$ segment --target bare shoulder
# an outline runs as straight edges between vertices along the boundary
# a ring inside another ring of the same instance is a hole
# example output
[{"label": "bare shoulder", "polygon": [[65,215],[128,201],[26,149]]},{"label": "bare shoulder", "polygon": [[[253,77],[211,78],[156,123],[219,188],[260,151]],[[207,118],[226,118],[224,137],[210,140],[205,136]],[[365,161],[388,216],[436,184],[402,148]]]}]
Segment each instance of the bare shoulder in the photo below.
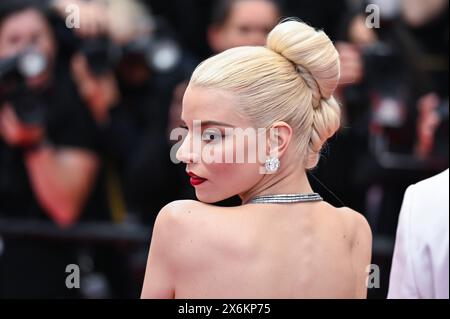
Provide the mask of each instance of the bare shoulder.
[{"label": "bare shoulder", "polygon": [[347,228],[352,236],[352,247],[364,246],[364,249],[369,249],[372,244],[372,232],[369,224],[366,218],[360,213],[352,209],[347,207],[337,209],[340,213]]},{"label": "bare shoulder", "polygon": [[168,204],[161,209],[156,219],[153,229],[145,278],[142,294],[143,297],[172,298],[176,289],[176,285],[174,277],[178,274],[182,273],[183,269],[190,263],[191,250],[191,246],[188,239],[189,233],[196,233],[189,230],[188,223],[189,219],[185,216],[198,205],[195,201],[176,201]]},{"label": "bare shoulder", "polygon": [[169,203],[161,209],[157,217],[153,230],[152,242],[158,245],[171,266],[176,268],[178,273],[182,273],[187,269],[192,269],[193,265],[197,265],[209,259],[211,252],[208,248],[215,237],[213,233],[217,226],[215,215],[218,208],[212,205],[192,200],[180,200]]},{"label": "bare shoulder", "polygon": [[363,215],[349,208],[340,208],[350,233],[352,234],[351,239],[351,256],[352,267],[355,273],[355,298],[367,298],[367,272],[371,263],[372,255],[372,232],[369,223]]},{"label": "bare shoulder", "polygon": [[163,207],[160,211],[158,215],[158,218],[164,218],[166,219],[171,218],[175,218],[180,217],[191,208],[192,208],[200,204],[199,202],[192,200],[178,200],[169,203]]},{"label": "bare shoulder", "polygon": [[362,233],[371,234],[371,230],[369,224],[364,216],[360,213],[350,208],[346,207],[337,208],[326,202],[322,202],[322,211],[326,213],[326,217],[330,222],[334,223],[336,222],[343,226],[349,234]]},{"label": "bare shoulder", "polygon": [[212,205],[207,204],[193,200],[178,200],[170,203],[163,207],[158,214],[157,221],[159,220],[165,223],[169,223],[174,224],[187,222],[193,218],[191,217],[197,218],[201,217],[202,213],[206,211],[214,211],[216,207]]},{"label": "bare shoulder", "polygon": [[353,244],[353,241],[358,241],[358,237],[363,237],[367,240],[371,242],[371,238],[372,234],[369,224],[364,216],[360,213],[350,208],[346,207],[337,208],[330,204],[326,202],[322,202],[321,210],[324,214],[324,218],[326,219],[321,222],[327,221],[327,223],[333,224],[333,227],[337,227],[349,235],[349,238]]},{"label": "bare shoulder", "polygon": [[195,228],[195,233],[201,232],[202,227],[197,227],[204,223],[208,215],[218,209],[214,206],[193,200],[177,200],[179,201],[174,201],[168,204],[161,209],[156,219],[154,227],[154,232],[158,232],[167,239],[171,239],[171,241],[180,240],[184,235],[188,233],[192,234]]}]

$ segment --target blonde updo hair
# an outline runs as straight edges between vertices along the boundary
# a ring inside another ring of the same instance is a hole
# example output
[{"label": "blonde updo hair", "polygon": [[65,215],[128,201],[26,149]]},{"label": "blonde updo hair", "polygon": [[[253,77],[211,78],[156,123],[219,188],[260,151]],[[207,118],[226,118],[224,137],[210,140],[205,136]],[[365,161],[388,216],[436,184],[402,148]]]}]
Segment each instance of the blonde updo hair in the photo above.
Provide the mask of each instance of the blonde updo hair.
[{"label": "blonde updo hair", "polygon": [[266,47],[240,47],[228,50],[205,61],[196,68],[191,79],[191,85],[225,90],[237,94],[238,99],[237,112],[246,116],[258,127],[268,128],[277,121],[284,121],[293,128],[293,142],[306,169],[312,169],[317,166],[320,156],[320,152],[325,142],[336,133],[340,126],[340,107],[332,95],[338,84],[340,73],[339,55],[328,36],[322,31],[318,31],[304,23],[290,19],[281,23],[272,30],[268,37]]}]

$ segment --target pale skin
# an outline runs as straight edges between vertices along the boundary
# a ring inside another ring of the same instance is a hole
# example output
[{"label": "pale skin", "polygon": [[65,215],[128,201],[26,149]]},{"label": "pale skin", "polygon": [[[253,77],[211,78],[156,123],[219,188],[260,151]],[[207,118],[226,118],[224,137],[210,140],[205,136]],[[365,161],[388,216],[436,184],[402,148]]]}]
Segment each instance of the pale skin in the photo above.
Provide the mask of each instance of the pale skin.
[{"label": "pale skin", "polygon": [[[304,170],[292,148],[292,128],[285,122],[272,124],[279,129],[277,149],[271,147],[268,152],[278,152],[282,164],[277,174],[263,175],[259,173],[260,163],[230,164],[208,164],[195,160],[199,156],[187,147],[192,138],[191,124],[193,120],[217,120],[230,126],[245,128],[251,126],[251,122],[235,112],[236,99],[232,94],[214,89],[189,86],[184,99],[182,117],[190,131],[176,156],[188,165],[186,169],[208,180],[195,188],[198,201],[178,201],[170,203],[161,210],[155,223],[141,298],[355,298],[365,298],[367,294],[366,280],[371,258],[371,233],[369,225],[362,215],[348,208],[336,208],[324,202],[285,204],[247,204],[255,195],[312,192]],[[243,205],[235,207],[217,207],[209,204],[236,194],[241,197]],[[224,152],[239,146],[232,143],[233,137],[222,139]],[[212,141],[202,141],[203,148]],[[215,129],[224,130],[218,124]]]}]

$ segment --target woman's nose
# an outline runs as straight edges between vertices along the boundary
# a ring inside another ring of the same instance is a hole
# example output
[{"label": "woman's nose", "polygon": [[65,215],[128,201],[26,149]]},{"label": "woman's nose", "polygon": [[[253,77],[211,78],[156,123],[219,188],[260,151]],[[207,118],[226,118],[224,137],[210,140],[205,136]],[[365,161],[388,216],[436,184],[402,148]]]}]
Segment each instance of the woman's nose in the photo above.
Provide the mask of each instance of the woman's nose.
[{"label": "woman's nose", "polygon": [[182,143],[176,154],[176,158],[181,162],[188,164],[189,163],[197,163],[199,159],[198,154],[194,148],[194,144],[190,134],[188,134]]}]

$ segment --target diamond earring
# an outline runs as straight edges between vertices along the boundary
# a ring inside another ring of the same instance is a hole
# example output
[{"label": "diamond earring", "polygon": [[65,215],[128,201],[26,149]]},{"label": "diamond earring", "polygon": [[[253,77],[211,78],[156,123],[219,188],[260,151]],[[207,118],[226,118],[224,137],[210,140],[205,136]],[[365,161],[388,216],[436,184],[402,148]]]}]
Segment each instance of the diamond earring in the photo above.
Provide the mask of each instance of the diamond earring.
[{"label": "diamond earring", "polygon": [[279,159],[275,157],[272,157],[265,162],[265,168],[267,173],[272,174],[278,171],[279,168],[281,163]]}]

